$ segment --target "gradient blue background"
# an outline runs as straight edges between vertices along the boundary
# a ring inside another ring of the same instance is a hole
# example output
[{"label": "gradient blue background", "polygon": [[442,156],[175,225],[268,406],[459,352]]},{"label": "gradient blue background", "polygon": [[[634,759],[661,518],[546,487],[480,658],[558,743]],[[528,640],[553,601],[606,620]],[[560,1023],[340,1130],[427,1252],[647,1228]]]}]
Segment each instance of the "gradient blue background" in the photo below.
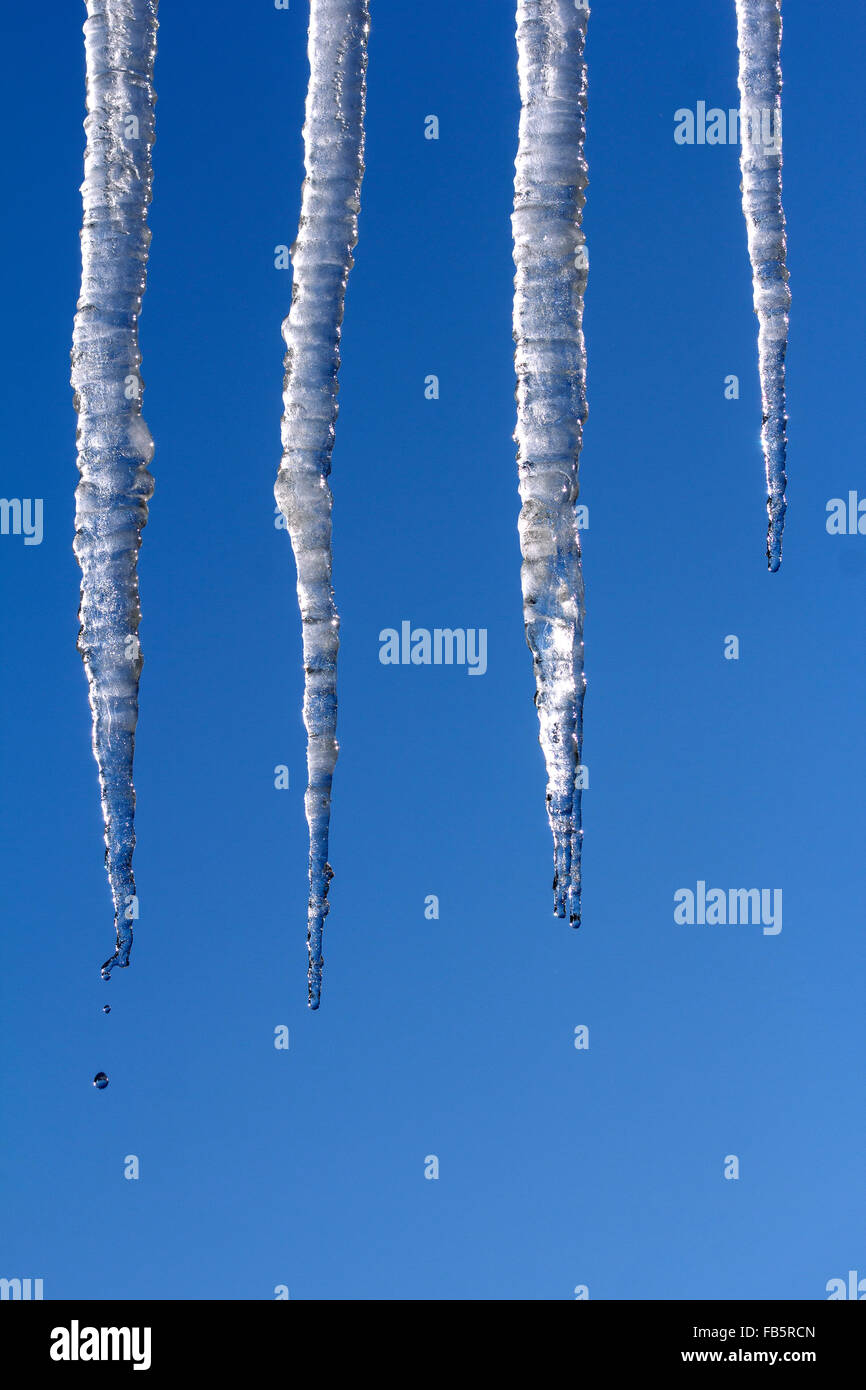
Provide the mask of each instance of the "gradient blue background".
[{"label": "gradient blue background", "polygon": [[[861,6],[785,0],[785,191],[793,304],[789,361],[790,505],[782,573],[767,575],[756,339],[735,146],[679,148],[672,138],[677,107],[737,106],[734,3],[594,4],[589,33],[589,420],[581,469],[588,613],[584,926],[577,934],[551,918],[551,849],[519,586],[512,352],[510,211],[518,109],[512,4],[483,0],[439,7],[373,0],[366,174],[356,268],[349,281],[335,461],[335,583],[342,619],[340,738],[332,827],[333,881],[321,1012],[306,1011],[304,759],[300,633],[289,539],[273,522],[289,272],[274,270],[274,246],[294,241],[301,184],[307,5],[164,4],[159,38],[152,257],[141,334],[156,487],[141,557],[143,677],[137,754],[139,923],[131,967],[103,985],[98,969],[114,943],[84,676],[75,648],[79,574],[71,548],[76,467],[68,353],[78,284],[83,131],[82,4],[9,8],[4,23],[2,495],[45,498],[44,544],[2,536],[2,1054],[4,1075],[0,1275],[44,1278],[46,1297],[268,1299],[285,1283],[294,1299],[568,1299],[582,1282],[594,1298],[824,1298],[828,1279],[866,1268],[863,1183],[863,836],[866,538],[826,534],[826,501],[866,487],[862,438]],[[401,623],[488,628],[489,672],[380,666],[378,631]],[[784,889],[784,931],[674,925],[673,893],[697,882]],[[141,1181],[123,1180],[124,1155],[140,1156]],[[441,118],[439,143],[422,138],[427,113]],[[726,634],[740,636],[740,661],[722,659]],[[426,374],[440,375],[441,400],[424,400]],[[589,1025],[590,1051],[573,1049],[575,1025]],[[273,1049],[276,1025],[291,1028],[290,1051]],[[740,376],[740,401],[723,399],[727,374]],[[273,789],[278,763],[290,766],[291,790]],[[423,1179],[425,1155],[440,1157],[440,1180]],[[730,1153],[740,1156],[740,1181],[722,1179]],[[440,895],[441,919],[424,920],[429,893]]]}]

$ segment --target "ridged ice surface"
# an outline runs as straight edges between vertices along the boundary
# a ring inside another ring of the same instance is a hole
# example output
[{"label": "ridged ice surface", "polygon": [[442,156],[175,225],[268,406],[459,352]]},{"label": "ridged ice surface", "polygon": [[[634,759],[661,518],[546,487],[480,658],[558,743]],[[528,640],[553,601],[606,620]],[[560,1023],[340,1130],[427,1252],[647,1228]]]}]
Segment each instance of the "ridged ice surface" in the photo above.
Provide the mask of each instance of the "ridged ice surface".
[{"label": "ridged ice surface", "polygon": [[786,435],[785,366],[789,321],[790,295],[786,262],[786,241],[782,194],[781,107],[782,75],[780,61],[782,29],[781,0],[736,0],[738,28],[742,190],[753,279],[754,306],[759,322],[759,368],[763,408],[762,437],[768,496],[768,562],[771,572],[779,569],[786,507]]},{"label": "ridged ice surface", "polygon": [[80,479],[76,492],[75,551],[82,570],[79,647],[86,669],[105,827],[106,862],[115,911],[116,951],[103,967],[104,974],[129,962],[135,906],[128,901],[136,894],[132,863],[135,844],[133,762],[140,669],[137,557],[153,484],[148,469],[154,448],[142,415],[138,328],[150,237],[145,220],[151,196],[151,148],[154,138],[154,70],[158,0],[88,0],[85,33],[87,88],[85,175],[83,186],[82,281],[73,335],[72,377],[78,421],[77,442]]},{"label": "ridged ice surface", "polygon": [[308,47],[310,71],[304,130],[306,172],[297,240],[292,250],[293,280],[291,309],[282,327],[286,346],[282,431],[283,454],[275,489],[276,500],[286,519],[297,567],[297,588],[302,620],[305,681],[303,716],[307,733],[308,784],[304,802],[310,837],[308,931],[310,1008],[320,1006],[323,926],[329,909],[327,898],[332,872],[328,859],[331,788],[338,750],[336,735],[339,622],[332,585],[331,526],[332,494],[328,483],[338,407],[339,348],[346,286],[356,240],[363,166],[367,44],[370,14],[365,0],[312,0]]},{"label": "ridged ice surface", "polygon": [[525,632],[533,657],[541,743],[547,770],[547,808],[554,841],[554,914],[580,925],[581,847],[581,797],[578,774],[582,742],[584,597],[576,513],[579,459],[586,416],[586,359],[582,323],[587,260],[581,223],[587,177],[584,149],[586,101],[585,38],[589,11],[572,0],[519,0],[517,11],[518,70],[521,104],[513,220],[515,275],[514,318],[519,486],[522,505],[519,516]]}]

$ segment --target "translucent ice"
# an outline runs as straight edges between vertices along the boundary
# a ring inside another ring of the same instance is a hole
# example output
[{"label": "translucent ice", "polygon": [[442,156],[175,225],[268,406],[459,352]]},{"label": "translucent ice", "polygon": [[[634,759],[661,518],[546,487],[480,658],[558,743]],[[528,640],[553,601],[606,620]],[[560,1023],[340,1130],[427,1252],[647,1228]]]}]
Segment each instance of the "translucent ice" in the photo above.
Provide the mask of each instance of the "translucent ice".
[{"label": "translucent ice", "polygon": [[739,64],[742,193],[753,279],[754,305],[759,324],[758,350],[763,409],[762,438],[768,497],[768,565],[772,572],[780,567],[785,511],[787,428],[785,389],[785,367],[791,298],[786,265],[785,221],[782,204],[781,73],[780,57],[782,30],[781,0],[737,0]]},{"label": "translucent ice", "polygon": [[514,318],[519,489],[522,504],[518,523],[522,556],[522,587],[526,638],[533,655],[541,743],[547,769],[547,809],[554,842],[554,914],[580,925],[581,841],[580,763],[584,691],[583,650],[584,595],[576,511],[579,459],[586,416],[586,358],[582,322],[588,260],[581,224],[587,178],[585,157],[586,66],[583,58],[589,8],[572,0],[519,0],[517,11],[518,70],[521,104],[513,219],[515,275]]},{"label": "translucent ice", "polygon": [[327,898],[332,872],[328,859],[331,789],[338,748],[336,736],[339,623],[332,586],[330,469],[336,421],[341,328],[346,286],[356,240],[363,166],[367,47],[369,16],[366,0],[312,0],[308,47],[310,70],[304,130],[306,172],[297,240],[292,250],[293,280],[291,309],[282,327],[286,348],[282,430],[283,453],[274,493],[286,520],[297,567],[297,589],[303,626],[304,700],[308,771],[305,807],[310,837],[308,925],[309,1005],[318,1009],[321,989],[323,924],[329,909]]}]

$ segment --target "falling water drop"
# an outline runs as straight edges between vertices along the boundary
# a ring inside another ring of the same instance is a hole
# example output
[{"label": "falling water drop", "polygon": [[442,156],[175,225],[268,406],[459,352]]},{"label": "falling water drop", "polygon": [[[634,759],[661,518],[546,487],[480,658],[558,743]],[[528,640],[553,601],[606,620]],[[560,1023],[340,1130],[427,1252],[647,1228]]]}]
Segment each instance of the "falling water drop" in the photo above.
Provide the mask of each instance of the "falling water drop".
[{"label": "falling water drop", "polygon": [[108,1015],[111,1011],[111,1007],[110,1004],[104,1004],[103,1007],[103,1013]]},{"label": "falling water drop", "polygon": [[93,1079],[93,1085],[97,1088],[101,1090],[105,1089],[109,1083],[109,1077],[103,1072],[98,1072]]}]

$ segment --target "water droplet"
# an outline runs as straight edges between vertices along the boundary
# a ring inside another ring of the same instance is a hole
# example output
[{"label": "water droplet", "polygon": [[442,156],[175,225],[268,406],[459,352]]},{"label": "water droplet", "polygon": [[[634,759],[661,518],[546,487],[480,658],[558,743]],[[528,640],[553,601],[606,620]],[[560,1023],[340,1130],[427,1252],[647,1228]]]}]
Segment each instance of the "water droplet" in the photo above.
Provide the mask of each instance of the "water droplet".
[{"label": "water droplet", "polygon": [[111,1011],[111,1007],[110,1004],[104,1004],[103,1007],[103,1013],[108,1015]]},{"label": "water droplet", "polygon": [[101,1090],[106,1088],[109,1083],[109,1077],[103,1072],[98,1072],[95,1076],[93,1082],[94,1086]]}]

